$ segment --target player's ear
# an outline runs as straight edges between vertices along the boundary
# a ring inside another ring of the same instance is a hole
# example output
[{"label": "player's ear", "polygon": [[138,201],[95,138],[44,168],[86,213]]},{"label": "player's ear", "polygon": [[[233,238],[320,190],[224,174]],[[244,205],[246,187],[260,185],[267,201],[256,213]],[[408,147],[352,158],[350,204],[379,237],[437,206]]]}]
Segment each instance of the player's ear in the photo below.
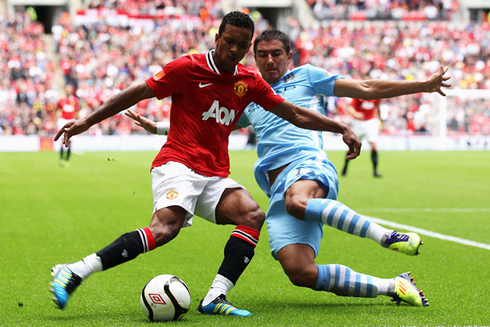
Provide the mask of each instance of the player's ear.
[{"label": "player's ear", "polygon": [[215,44],[217,47],[219,39],[219,35],[217,32],[215,35]]}]

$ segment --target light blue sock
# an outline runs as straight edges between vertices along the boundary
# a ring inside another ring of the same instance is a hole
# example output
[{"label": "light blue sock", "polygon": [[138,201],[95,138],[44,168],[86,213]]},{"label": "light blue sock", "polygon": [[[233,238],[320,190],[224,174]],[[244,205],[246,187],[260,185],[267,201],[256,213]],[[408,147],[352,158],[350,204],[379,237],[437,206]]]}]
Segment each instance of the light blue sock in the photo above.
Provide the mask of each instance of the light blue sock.
[{"label": "light blue sock", "polygon": [[331,264],[329,265],[317,265],[318,269],[318,282],[314,290],[331,292],[337,295],[342,296],[363,297],[374,298],[380,295],[389,295],[389,293],[393,287],[393,279],[384,279],[358,273],[346,266],[338,264]]},{"label": "light blue sock", "polygon": [[305,212],[305,220],[312,222],[320,222],[356,236],[372,239],[381,245],[384,240],[386,234],[391,231],[373,222],[336,200],[316,198],[308,201]]}]

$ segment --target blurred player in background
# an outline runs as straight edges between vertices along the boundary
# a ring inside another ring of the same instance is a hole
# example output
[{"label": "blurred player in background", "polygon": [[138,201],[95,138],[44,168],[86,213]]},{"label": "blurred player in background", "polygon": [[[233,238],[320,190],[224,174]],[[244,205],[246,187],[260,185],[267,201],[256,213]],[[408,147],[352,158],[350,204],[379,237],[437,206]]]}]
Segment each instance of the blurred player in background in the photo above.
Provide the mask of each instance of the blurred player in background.
[{"label": "blurred player in background", "polygon": [[358,157],[360,150],[360,142],[350,128],[318,113],[292,104],[273,92],[270,86],[255,72],[239,64],[250,48],[255,25],[248,15],[238,12],[232,12],[224,16],[215,39],[215,49],[206,53],[183,56],[169,63],[159,73],[143,82],[132,86],[111,97],[96,111],[84,118],[67,124],[57,132],[55,141],[63,135],[63,142],[67,145],[71,137],[84,132],[94,125],[134,105],[143,99],[172,97],[172,106],[167,140],[153,162],[151,171],[154,206],[152,219],[149,227],[124,234],[106,247],[72,264],[59,264],[52,268],[54,301],[61,310],[66,306],[70,296],[79,284],[95,272],[106,270],[135,258],[140,254],[154,249],[167,243],[177,236],[182,227],[191,225],[194,214],[216,224],[232,224],[236,226],[224,248],[224,259],[207,295],[198,306],[198,313],[249,316],[250,311],[237,309],[226,300],[227,292],[234,286],[253,256],[266,215],[243,187],[229,178],[228,138],[243,110],[252,102],[258,103],[267,110],[304,128],[340,133],[351,151],[350,158]]},{"label": "blurred player in background", "polygon": [[[74,94],[74,86],[69,84],[65,85],[65,96],[58,102],[56,110],[57,120],[57,126],[60,130],[67,122],[78,118],[78,113],[80,109],[78,97]],[[71,165],[69,161],[71,153],[71,142],[65,145],[62,141],[60,147],[60,159],[59,163],[62,167]]]},{"label": "blurred player in background", "polygon": [[[324,151],[321,133],[299,128],[280,118],[269,113],[255,103],[248,106],[238,122],[238,126],[245,127],[251,124],[257,134],[257,144],[258,159],[255,165],[255,176],[259,185],[271,199],[266,219],[272,255],[280,262],[285,272],[294,285],[332,292],[338,295],[364,297],[389,296],[399,303],[403,301],[415,306],[428,306],[427,301],[421,291],[416,288],[407,272],[393,278],[385,279],[358,273],[348,267],[339,264],[319,265],[315,263],[325,224],[357,236],[369,238],[384,247],[409,255],[419,254],[420,238],[416,233],[402,233],[384,228],[337,201],[338,187],[337,172]],[[277,94],[298,105],[309,106],[313,110],[325,114],[323,96],[355,96],[367,98],[389,97],[418,92],[438,92],[442,94],[441,86],[450,86],[444,82],[450,77],[443,77],[447,69],[442,67],[426,81],[418,82],[390,81],[373,80],[364,82],[346,79],[310,65],[305,65],[292,70],[288,69],[292,56],[289,39],[282,31],[268,30],[259,35],[255,40],[254,47],[255,60],[263,78],[270,84]],[[164,127],[129,110],[126,114],[151,133],[163,134]]]},{"label": "blurred player in background", "polygon": [[[351,126],[354,131],[361,141],[365,140],[369,143],[371,150],[371,159],[373,167],[373,176],[377,178],[383,177],[378,172],[378,157],[377,144],[381,123],[382,123],[380,115],[380,99],[358,99],[354,98],[351,103],[347,105],[346,113],[352,117]],[[346,176],[349,160],[345,159],[344,166],[342,172],[342,176]],[[369,79],[369,76],[365,76],[364,80]]]}]

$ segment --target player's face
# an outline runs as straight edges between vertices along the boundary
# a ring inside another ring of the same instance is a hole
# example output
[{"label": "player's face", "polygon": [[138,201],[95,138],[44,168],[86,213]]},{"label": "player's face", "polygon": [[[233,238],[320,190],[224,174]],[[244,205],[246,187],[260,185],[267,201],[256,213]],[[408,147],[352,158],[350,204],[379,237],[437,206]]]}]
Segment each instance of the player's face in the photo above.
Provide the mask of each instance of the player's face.
[{"label": "player's face", "polygon": [[215,39],[216,49],[213,58],[219,70],[230,72],[234,71],[236,66],[244,57],[247,53],[251,45],[252,33],[249,29],[233,26],[228,24],[220,37],[217,33]]},{"label": "player's face", "polygon": [[287,72],[290,61],[292,57],[292,52],[286,53],[282,42],[278,40],[271,40],[269,41],[261,41],[257,46],[255,57],[256,63],[263,78],[269,84],[273,84],[279,81],[284,75]]}]

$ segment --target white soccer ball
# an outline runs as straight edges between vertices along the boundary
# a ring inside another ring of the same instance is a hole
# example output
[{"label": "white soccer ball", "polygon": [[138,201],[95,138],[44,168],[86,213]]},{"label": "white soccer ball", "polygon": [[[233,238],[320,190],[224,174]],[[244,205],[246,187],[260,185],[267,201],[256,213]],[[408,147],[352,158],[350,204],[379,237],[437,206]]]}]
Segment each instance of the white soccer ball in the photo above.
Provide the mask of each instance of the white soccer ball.
[{"label": "white soccer ball", "polygon": [[173,275],[165,274],[154,277],[146,284],[142,291],[140,299],[142,308],[146,316],[152,321],[164,321],[179,320],[186,314],[190,307],[191,301],[191,295],[189,289],[183,280]]}]

